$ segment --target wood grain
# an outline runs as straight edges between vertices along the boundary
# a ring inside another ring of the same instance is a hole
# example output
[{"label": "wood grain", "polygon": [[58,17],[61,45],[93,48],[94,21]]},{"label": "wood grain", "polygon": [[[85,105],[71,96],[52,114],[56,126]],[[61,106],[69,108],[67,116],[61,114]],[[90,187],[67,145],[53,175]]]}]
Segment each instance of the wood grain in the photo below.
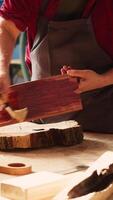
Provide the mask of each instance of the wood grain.
[{"label": "wood grain", "polygon": [[77,122],[73,120],[68,120],[70,121],[58,122],[60,123],[42,124],[36,124],[29,122],[25,122],[11,125],[3,126],[5,127],[0,127],[0,149],[3,150],[8,150],[22,148],[22,149],[33,148],[46,148],[54,146],[69,146],[81,143],[83,140],[83,133],[82,128]]},{"label": "wood grain", "polygon": [[[39,80],[20,84],[18,85],[11,86],[10,89],[9,98],[8,96],[10,106],[15,110],[26,108],[28,108],[28,114],[26,120],[26,121],[30,121],[36,119],[45,118],[71,112],[77,111],[82,109],[82,105],[80,95],[75,93],[75,89],[79,86],[75,78],[70,78],[66,75],[57,75],[59,76],[54,76],[52,77]],[[0,126],[7,125],[7,124],[16,123],[16,120],[13,120],[5,110],[4,110],[0,112]]]}]

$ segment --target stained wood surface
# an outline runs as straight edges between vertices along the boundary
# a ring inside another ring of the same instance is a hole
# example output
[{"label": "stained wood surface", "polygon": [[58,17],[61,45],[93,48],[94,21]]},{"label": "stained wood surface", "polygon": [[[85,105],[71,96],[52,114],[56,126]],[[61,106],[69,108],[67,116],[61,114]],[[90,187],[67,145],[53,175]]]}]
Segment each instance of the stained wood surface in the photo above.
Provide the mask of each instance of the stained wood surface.
[{"label": "stained wood surface", "polygon": [[4,150],[21,148],[25,149],[30,148],[47,148],[55,146],[69,146],[81,143],[83,140],[83,132],[81,127],[76,121],[72,120],[68,121],[66,121],[57,123],[45,124],[36,124],[29,122],[30,123],[26,122],[0,127],[0,149]]},{"label": "stained wood surface", "polygon": [[[10,89],[9,99],[9,103],[12,108],[12,109],[17,110],[25,108],[28,108],[28,114],[26,120],[27,121],[33,120],[36,119],[45,118],[75,111],[80,110],[82,109],[82,105],[80,97],[80,95],[75,93],[75,91],[78,86],[76,79],[72,78],[70,78],[66,75],[67,76],[59,75],[58,76],[54,76],[50,78],[47,78],[35,81],[24,83],[17,85],[11,86]],[[12,120],[8,113],[5,110],[0,112],[0,126],[6,125],[7,124],[16,123],[16,120]]]}]

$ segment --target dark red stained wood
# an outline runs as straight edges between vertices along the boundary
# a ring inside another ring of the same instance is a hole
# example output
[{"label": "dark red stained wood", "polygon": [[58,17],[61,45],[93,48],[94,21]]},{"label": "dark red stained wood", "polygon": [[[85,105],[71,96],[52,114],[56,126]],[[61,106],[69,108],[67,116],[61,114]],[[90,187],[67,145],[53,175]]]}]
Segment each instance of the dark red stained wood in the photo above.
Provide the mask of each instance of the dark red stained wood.
[{"label": "dark red stained wood", "polygon": [[[72,78],[70,78],[66,75],[57,75],[59,76],[54,76],[49,78],[45,78],[40,80],[29,82],[17,85],[11,86],[11,91],[9,95],[9,102],[12,108],[18,110],[16,109],[21,109],[27,107],[28,109],[28,114],[26,120],[27,121],[33,120],[35,119],[44,118],[61,114],[67,113],[73,111],[77,111],[82,109],[81,98],[80,100],[80,95],[75,93],[75,91],[78,86],[76,79]],[[1,126],[6,124],[15,123],[16,123],[16,121],[11,119],[11,117],[5,112],[7,111],[4,111],[0,112],[0,124]]]}]

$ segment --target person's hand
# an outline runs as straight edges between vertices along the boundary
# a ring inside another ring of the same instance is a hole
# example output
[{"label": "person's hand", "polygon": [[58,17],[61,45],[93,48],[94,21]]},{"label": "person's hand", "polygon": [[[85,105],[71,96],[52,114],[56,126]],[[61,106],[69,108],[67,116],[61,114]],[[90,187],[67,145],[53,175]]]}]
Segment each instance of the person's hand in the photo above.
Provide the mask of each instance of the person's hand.
[{"label": "person's hand", "polygon": [[72,77],[80,79],[79,80],[79,84],[77,90],[76,88],[76,93],[81,93],[95,89],[103,87],[105,83],[104,84],[104,79],[102,75],[98,74],[94,71],[90,70],[82,70],[68,69],[67,72],[68,75]]},{"label": "person's hand", "polygon": [[9,76],[4,72],[0,72],[0,106],[4,105],[2,104],[6,102],[7,102],[9,89],[10,81],[9,80]]},{"label": "person's hand", "polygon": [[61,69],[61,74],[63,75],[68,73],[66,72],[72,68],[69,66],[64,65]]}]

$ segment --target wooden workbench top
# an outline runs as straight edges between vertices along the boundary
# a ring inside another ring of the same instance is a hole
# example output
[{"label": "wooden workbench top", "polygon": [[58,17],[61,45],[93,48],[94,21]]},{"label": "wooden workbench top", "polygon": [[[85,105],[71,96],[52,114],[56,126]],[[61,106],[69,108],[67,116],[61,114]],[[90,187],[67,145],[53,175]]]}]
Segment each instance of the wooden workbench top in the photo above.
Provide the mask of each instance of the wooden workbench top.
[{"label": "wooden workbench top", "polygon": [[100,156],[106,151],[111,150],[109,151],[113,151],[113,135],[111,134],[88,133],[84,133],[84,141],[80,144],[74,146],[66,147],[54,147],[47,149],[29,150],[11,151],[3,152],[5,151],[0,151],[0,159],[6,161],[6,160],[10,162],[25,162],[32,165],[33,171],[37,172],[41,170],[45,170],[53,172],[57,172],[63,174],[65,174],[77,171],[82,169],[86,169],[88,167]]},{"label": "wooden workbench top", "polygon": [[[28,150],[24,150],[16,151],[16,150],[4,152],[5,151],[0,151],[0,160],[3,161],[8,161],[9,163],[16,162],[27,163],[31,165],[34,172],[42,171],[46,170],[47,171],[60,173],[61,174],[80,173],[80,171],[85,170],[106,151],[113,151],[113,136],[112,134],[92,133],[85,132],[84,135],[84,141],[80,144],[74,146],[66,147],[53,147],[48,149]],[[0,177],[0,182],[1,182],[6,179],[13,177],[10,175],[2,174],[1,172]]]}]

